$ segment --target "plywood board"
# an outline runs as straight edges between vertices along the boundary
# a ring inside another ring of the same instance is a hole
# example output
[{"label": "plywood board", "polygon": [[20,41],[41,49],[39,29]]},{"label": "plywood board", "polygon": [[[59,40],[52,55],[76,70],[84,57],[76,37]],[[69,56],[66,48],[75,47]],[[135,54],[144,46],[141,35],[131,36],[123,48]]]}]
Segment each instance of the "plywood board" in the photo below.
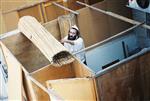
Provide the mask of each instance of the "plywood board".
[{"label": "plywood board", "polygon": [[142,95],[142,99],[143,101],[150,100],[150,52],[144,55],[145,56],[140,57],[139,62],[140,60],[140,80],[141,78],[140,82],[142,87],[141,86],[142,90],[141,95]]},{"label": "plywood board", "polygon": [[8,99],[11,100],[19,100],[21,101],[22,99],[22,71],[21,67],[22,65],[14,58],[10,52],[1,41],[0,44],[0,45],[4,54],[5,60],[6,58],[6,63],[8,67],[8,92],[9,90],[8,95]]},{"label": "plywood board", "polygon": [[30,73],[43,67],[44,66],[48,65],[49,63],[49,62],[40,51],[40,50],[35,47],[37,46],[35,46],[23,35],[19,33],[14,35],[13,35],[2,40],[2,41],[8,48],[19,61],[27,70]]},{"label": "plywood board", "polygon": [[67,79],[51,80],[47,81],[47,85],[49,89],[50,88],[52,89],[66,101],[96,101],[95,91],[93,85],[94,87],[93,82],[93,80],[89,78],[76,78],[72,79]]},{"label": "plywood board", "polygon": [[[19,16],[17,11],[13,11],[15,12],[8,13],[3,15],[4,21],[6,28],[6,30],[7,32],[13,30],[17,28],[17,25],[19,20]],[[12,21],[12,19],[13,19],[13,20]]]},{"label": "plywood board", "polygon": [[104,100],[111,101],[120,101],[124,100],[129,101],[141,101],[150,100],[150,79],[150,70],[149,68],[150,66],[149,62],[150,58],[150,52],[148,53],[147,53],[142,56],[136,58],[126,63],[121,64],[110,71],[96,78],[97,82],[97,89],[99,93],[100,99],[102,101],[106,101]]},{"label": "plywood board", "polygon": [[[132,18],[132,13],[131,9],[130,9],[125,6],[128,1],[128,0],[121,1],[119,0],[109,0],[111,1],[107,1],[107,10],[123,16],[129,18],[133,19]],[[120,32],[130,27],[131,27],[132,24],[130,24],[126,22],[119,20],[110,16],[109,17],[109,23],[111,35],[115,35],[115,34]]]},{"label": "plywood board", "polygon": [[38,5],[35,5],[35,6],[23,9],[19,10],[18,13],[19,17],[26,16],[28,15],[29,17],[29,15],[34,17],[40,22],[42,22],[43,21],[41,17],[41,13],[40,15],[41,11],[39,10],[42,10],[38,8]]},{"label": "plywood board", "polygon": [[75,76],[78,77],[90,77],[94,75],[93,73],[95,73],[93,71],[89,69],[90,68],[85,65],[80,63],[82,62],[80,62],[76,60],[71,64],[72,66],[73,67],[74,67]]},{"label": "plywood board", "polygon": [[60,30],[59,26],[58,21],[57,19],[50,21],[42,25],[57,39],[57,40],[61,40]]},{"label": "plywood board", "polygon": [[32,73],[32,76],[38,81],[45,86],[47,85],[45,84],[47,80],[64,79],[62,78],[74,78],[75,76],[74,70],[73,69],[70,64],[67,65],[65,65],[61,67],[54,67],[50,65],[45,67],[44,68],[39,70]]},{"label": "plywood board", "polygon": [[[48,21],[52,21],[51,20],[57,19],[58,16],[66,14],[65,13],[65,11],[63,9],[56,6],[52,4],[49,6],[45,7],[45,11],[47,18]],[[63,5],[63,2],[62,2],[57,3]]]},{"label": "plywood board", "polygon": [[[109,37],[110,35],[108,34],[110,34],[109,30],[110,32],[109,27],[108,16],[105,15],[101,13],[99,13],[95,11],[88,8],[84,8],[77,11],[80,13],[77,17],[77,19],[79,27],[81,34],[81,35],[83,38],[85,42],[85,45],[88,46],[100,41],[101,41]],[[101,10],[102,9],[106,9],[107,5],[108,4],[104,3],[100,5]]]}]

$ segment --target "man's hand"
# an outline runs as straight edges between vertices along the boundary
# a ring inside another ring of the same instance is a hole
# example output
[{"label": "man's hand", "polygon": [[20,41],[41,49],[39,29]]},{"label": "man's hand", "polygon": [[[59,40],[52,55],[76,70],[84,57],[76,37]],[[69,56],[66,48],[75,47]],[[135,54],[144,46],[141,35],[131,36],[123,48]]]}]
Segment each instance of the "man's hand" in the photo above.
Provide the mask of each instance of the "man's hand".
[{"label": "man's hand", "polygon": [[61,42],[62,44],[67,43],[72,44],[70,45],[74,45],[74,42],[66,39],[62,39]]}]

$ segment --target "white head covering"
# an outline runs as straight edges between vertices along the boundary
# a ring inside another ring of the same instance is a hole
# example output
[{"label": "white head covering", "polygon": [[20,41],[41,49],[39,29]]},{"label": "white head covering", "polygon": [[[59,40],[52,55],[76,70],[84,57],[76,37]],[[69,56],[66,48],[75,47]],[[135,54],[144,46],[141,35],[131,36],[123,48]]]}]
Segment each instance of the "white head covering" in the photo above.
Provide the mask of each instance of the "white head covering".
[{"label": "white head covering", "polygon": [[78,30],[79,32],[79,28],[75,25],[71,26],[71,28],[74,28]]}]

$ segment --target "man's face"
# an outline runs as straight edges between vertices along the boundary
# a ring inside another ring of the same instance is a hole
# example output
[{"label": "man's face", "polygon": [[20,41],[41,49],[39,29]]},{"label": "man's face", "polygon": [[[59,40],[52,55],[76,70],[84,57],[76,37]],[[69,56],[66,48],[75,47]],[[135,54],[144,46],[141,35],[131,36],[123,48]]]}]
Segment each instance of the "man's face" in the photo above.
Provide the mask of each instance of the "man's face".
[{"label": "man's face", "polygon": [[75,29],[70,29],[68,36],[68,39],[71,40],[75,40],[77,36],[77,33]]}]

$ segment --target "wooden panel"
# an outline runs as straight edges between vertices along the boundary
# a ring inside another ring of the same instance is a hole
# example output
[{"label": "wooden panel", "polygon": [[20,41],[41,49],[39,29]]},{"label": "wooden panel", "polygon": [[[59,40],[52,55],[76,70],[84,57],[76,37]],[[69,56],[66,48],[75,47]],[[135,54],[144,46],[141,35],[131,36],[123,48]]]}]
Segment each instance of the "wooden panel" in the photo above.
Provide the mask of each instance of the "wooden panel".
[{"label": "wooden panel", "polygon": [[[49,6],[45,7],[45,11],[47,18],[48,21],[52,21],[51,20],[57,19],[58,16],[66,14],[65,13],[65,11],[63,9],[56,6],[52,4]],[[62,2],[57,3],[63,5],[63,2]]]},{"label": "wooden panel", "polygon": [[150,100],[150,52],[144,55],[145,56],[140,57],[139,62],[140,60],[140,82],[142,86],[141,89],[142,87],[142,93],[141,91],[142,99],[143,101],[147,101]]},{"label": "wooden panel", "polygon": [[10,0],[1,0],[1,8],[3,12],[8,11],[14,9],[15,9],[26,4],[28,2],[25,0],[14,0],[16,1]]},{"label": "wooden panel", "polygon": [[113,70],[108,72],[103,75],[96,78],[97,80],[97,87],[101,101],[143,101],[150,100],[150,64],[149,59],[150,61],[150,51],[149,54],[146,54],[128,62],[120,65],[116,68],[118,69],[113,69]]},{"label": "wooden panel", "polygon": [[16,29],[18,25],[19,17],[17,11],[13,11],[15,12],[8,13],[3,15],[6,28],[6,31],[10,31]]},{"label": "wooden panel", "polygon": [[18,34],[14,35],[10,37],[8,37],[2,40],[2,41],[9,49],[13,54],[19,61],[27,70],[28,72],[32,72],[43,67],[44,66],[48,65],[49,63],[49,62],[39,50],[39,49],[34,46],[26,37],[21,34]]},{"label": "wooden panel", "polygon": [[18,11],[19,17],[20,17],[28,15],[29,17],[29,15],[34,17],[40,22],[42,22],[43,21],[41,17],[41,13],[40,15],[41,12],[38,6],[38,5],[24,9],[22,9]]},{"label": "wooden panel", "polygon": [[70,64],[66,65],[65,65],[61,67],[54,67],[50,65],[43,68],[43,69],[33,72],[32,75],[35,79],[45,86],[46,81],[49,80],[60,79],[67,78],[71,78],[75,77],[75,74]]},{"label": "wooden panel", "polygon": [[[117,0],[109,0],[111,1],[107,1],[107,10],[121,15],[129,18],[132,18],[132,14],[131,9],[130,9],[125,6],[127,4],[128,0],[123,0],[125,1],[121,0],[123,1]],[[115,34],[120,32],[132,26],[131,25],[131,24],[128,23],[117,19],[110,16],[109,17],[109,22],[111,35],[115,35]]]},{"label": "wooden panel", "polygon": [[[108,20],[108,16],[105,15],[101,13],[99,13],[93,10],[91,10],[87,8],[83,8],[83,9],[78,10],[80,14],[77,18],[79,27],[81,34],[81,35],[83,38],[85,42],[85,45],[88,46],[100,41],[101,41],[109,37],[110,36],[109,33],[110,33],[109,30]],[[102,3],[104,4],[99,5],[100,8],[105,9],[106,9],[107,6],[106,3]]]},{"label": "wooden panel", "polygon": [[59,41],[61,38],[60,34],[60,30],[57,19],[50,21],[46,23],[43,25],[55,38]]},{"label": "wooden panel", "polygon": [[66,101],[96,101],[95,91],[93,85],[93,80],[89,78],[77,78],[73,79],[65,79],[55,80],[51,80],[47,81],[47,85],[49,89],[50,88],[54,90],[58,95]]},{"label": "wooden panel", "polygon": [[22,99],[22,72],[21,67],[22,65],[14,58],[10,52],[4,45],[1,41],[0,44],[0,45],[3,51],[5,59],[6,59],[6,63],[8,67],[8,92],[9,90],[8,95],[8,99],[11,100],[17,100],[21,101]]},{"label": "wooden panel", "polygon": [[75,75],[77,77],[91,77],[93,74],[93,72],[87,67],[83,64],[81,64],[81,62],[76,60],[72,63],[72,67],[74,67]]}]

